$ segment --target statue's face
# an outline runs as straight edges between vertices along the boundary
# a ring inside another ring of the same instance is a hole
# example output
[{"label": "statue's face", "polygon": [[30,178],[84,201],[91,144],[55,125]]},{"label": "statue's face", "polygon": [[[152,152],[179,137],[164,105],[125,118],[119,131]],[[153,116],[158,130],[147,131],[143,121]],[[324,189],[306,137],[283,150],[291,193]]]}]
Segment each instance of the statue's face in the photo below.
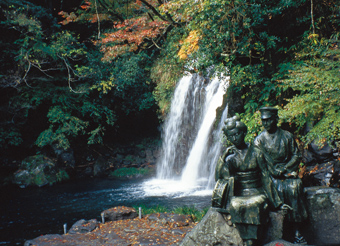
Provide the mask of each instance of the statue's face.
[{"label": "statue's face", "polygon": [[242,146],[244,142],[244,135],[245,135],[243,131],[242,131],[237,128],[233,128],[235,129],[229,130],[227,132],[227,137],[229,141],[237,147],[238,146]]},{"label": "statue's face", "polygon": [[277,127],[277,121],[276,117],[272,117],[267,119],[262,119],[262,124],[267,131],[271,131],[276,129]]}]

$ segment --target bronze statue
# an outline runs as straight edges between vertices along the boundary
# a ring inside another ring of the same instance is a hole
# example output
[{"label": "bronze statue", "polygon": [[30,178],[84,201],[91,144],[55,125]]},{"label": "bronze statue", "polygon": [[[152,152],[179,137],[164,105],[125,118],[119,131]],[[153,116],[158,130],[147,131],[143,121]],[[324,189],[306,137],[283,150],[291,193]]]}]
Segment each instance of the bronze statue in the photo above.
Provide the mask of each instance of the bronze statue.
[{"label": "bronze statue", "polygon": [[226,120],[226,124],[223,130],[228,139],[234,145],[227,149],[219,160],[216,167],[215,174],[216,184],[212,200],[212,206],[226,209],[231,215],[231,219],[238,229],[245,245],[254,245],[259,242],[260,238],[263,234],[263,226],[267,223],[269,208],[269,204],[273,208],[282,208],[283,204],[270,177],[269,173],[265,164],[265,159],[261,151],[253,145],[245,143],[244,138],[247,132],[247,128],[245,124],[239,120],[239,116],[235,116]]},{"label": "bronze statue", "polygon": [[297,145],[291,133],[282,129],[277,126],[278,120],[278,110],[273,107],[264,107],[260,109],[262,124],[265,129],[256,138],[254,142],[255,146],[259,148],[263,152],[271,178],[276,187],[280,197],[284,203],[292,207],[293,209],[287,213],[286,218],[295,228],[295,242],[300,243],[305,242],[299,231],[299,223],[303,222],[307,217],[307,213],[304,201],[304,197],[303,188],[301,180],[298,176],[298,170],[301,159]]}]

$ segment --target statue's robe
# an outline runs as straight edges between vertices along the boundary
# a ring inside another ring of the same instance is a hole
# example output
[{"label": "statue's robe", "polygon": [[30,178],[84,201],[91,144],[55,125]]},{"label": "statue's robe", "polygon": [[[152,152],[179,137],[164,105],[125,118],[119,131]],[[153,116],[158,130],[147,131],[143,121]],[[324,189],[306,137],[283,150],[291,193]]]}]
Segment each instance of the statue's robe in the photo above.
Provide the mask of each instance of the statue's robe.
[{"label": "statue's robe", "polygon": [[232,222],[235,223],[243,239],[257,239],[261,236],[263,227],[267,222],[268,218],[269,206],[277,208],[282,204],[281,200],[271,179],[265,164],[263,155],[260,150],[256,149],[252,144],[245,150],[240,150],[233,146],[226,150],[220,159],[217,165],[215,179],[229,179],[234,182],[233,196],[227,198],[231,200],[229,200],[227,209],[230,213]]},{"label": "statue's robe", "polygon": [[[264,131],[255,139],[254,144],[263,152],[269,172],[283,202],[293,208],[293,210],[288,212],[287,217],[288,221],[301,222],[307,218],[307,213],[305,203],[305,197],[303,191],[303,187],[301,179],[296,174],[298,171],[299,165],[301,158],[297,145],[291,133],[280,128],[279,127],[275,133],[271,134],[266,131]],[[282,171],[285,175],[280,175],[279,171]]]}]

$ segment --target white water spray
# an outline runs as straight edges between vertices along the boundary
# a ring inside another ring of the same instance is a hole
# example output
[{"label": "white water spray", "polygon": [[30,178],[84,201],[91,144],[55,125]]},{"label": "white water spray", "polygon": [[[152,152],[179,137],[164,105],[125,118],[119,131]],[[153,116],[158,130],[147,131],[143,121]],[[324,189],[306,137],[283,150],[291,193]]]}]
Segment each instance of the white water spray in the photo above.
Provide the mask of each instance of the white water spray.
[{"label": "white water spray", "polygon": [[[223,104],[223,97],[224,91],[223,84],[218,78],[214,78],[210,84],[206,88],[205,98],[204,103],[204,109],[202,113],[202,118],[200,127],[193,146],[191,150],[189,155],[181,177],[182,182],[187,185],[191,187],[195,187],[200,178],[199,171],[201,167],[207,170],[207,168],[203,166],[209,164],[204,157],[208,155],[209,149],[209,138],[212,133],[212,129],[216,118],[216,109]],[[201,177],[208,177],[207,174]]]},{"label": "white water spray", "polygon": [[[182,78],[178,83],[173,97],[169,114],[164,126],[163,133],[162,153],[160,158],[157,163],[157,179],[148,181],[144,184],[146,195],[165,195],[169,194],[176,195],[204,195],[211,192],[214,182],[214,171],[217,160],[221,152],[222,141],[221,140],[223,122],[227,115],[227,108],[224,110],[217,128],[214,131],[214,126],[216,119],[216,109],[221,106],[223,102],[223,98],[228,82],[227,78],[220,79],[216,77],[212,80],[208,80],[196,74],[192,75],[190,74]],[[202,192],[203,189],[208,192]]]}]

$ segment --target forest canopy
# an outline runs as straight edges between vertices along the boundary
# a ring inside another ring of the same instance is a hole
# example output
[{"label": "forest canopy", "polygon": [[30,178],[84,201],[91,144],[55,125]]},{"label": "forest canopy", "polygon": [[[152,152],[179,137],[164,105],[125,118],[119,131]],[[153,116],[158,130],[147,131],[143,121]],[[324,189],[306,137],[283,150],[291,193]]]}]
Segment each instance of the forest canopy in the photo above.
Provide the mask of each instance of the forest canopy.
[{"label": "forest canopy", "polygon": [[249,129],[248,139],[254,138],[260,130],[259,107],[267,105],[278,106],[282,124],[293,131],[304,147],[316,140],[320,143],[328,142],[339,147],[340,132],[339,75],[339,47],[340,3],[335,0],[300,0],[296,1],[278,0],[207,0],[203,1],[181,0],[164,1],[160,0],[72,0],[68,1],[36,0],[3,0],[0,4],[1,53],[0,76],[1,95],[0,108],[0,148],[5,149],[16,147],[36,150],[54,144],[66,149],[78,144],[96,144],[105,142],[105,136],[116,137],[129,120],[137,125],[148,120],[156,122],[150,126],[157,128],[157,117],[162,120],[168,111],[172,94],[177,81],[185,70],[206,74],[207,68],[213,68],[216,72],[228,70],[230,78],[230,88],[243,98],[244,111],[240,113]]}]

